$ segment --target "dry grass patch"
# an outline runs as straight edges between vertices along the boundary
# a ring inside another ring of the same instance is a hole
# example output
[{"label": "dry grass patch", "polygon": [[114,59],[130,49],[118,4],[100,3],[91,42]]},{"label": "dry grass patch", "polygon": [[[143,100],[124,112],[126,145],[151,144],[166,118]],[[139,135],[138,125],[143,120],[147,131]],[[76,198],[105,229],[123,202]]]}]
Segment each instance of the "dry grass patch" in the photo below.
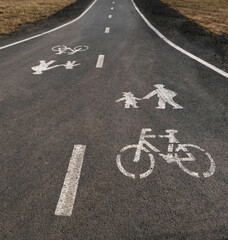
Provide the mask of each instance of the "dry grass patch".
[{"label": "dry grass patch", "polygon": [[166,3],[174,9],[178,10],[180,13],[189,18],[194,20],[197,23],[212,32],[220,35],[224,33],[228,35],[228,0],[161,0],[165,3]]},{"label": "dry grass patch", "polygon": [[40,19],[45,18],[51,15],[65,7],[70,4],[77,1],[75,0],[0,0],[0,34],[7,34],[14,31],[18,29],[20,25],[25,24],[23,23],[33,22]]}]

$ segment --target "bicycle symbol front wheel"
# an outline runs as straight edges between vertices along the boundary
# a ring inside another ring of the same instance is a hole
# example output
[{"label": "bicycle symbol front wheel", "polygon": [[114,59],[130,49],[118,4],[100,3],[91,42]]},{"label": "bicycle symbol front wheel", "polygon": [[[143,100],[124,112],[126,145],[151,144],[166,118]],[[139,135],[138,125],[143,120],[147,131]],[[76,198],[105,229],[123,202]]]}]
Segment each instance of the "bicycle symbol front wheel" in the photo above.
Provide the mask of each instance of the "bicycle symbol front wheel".
[{"label": "bicycle symbol front wheel", "polygon": [[204,153],[209,161],[209,163],[210,165],[208,170],[202,173],[203,177],[207,178],[213,175],[215,171],[215,163],[213,159],[209,153],[205,152],[205,150],[201,148],[196,145],[190,144],[179,144],[179,145],[176,150],[176,159],[178,160],[177,163],[182,170],[188,174],[194,177],[200,177],[199,173],[190,170],[183,165],[183,162],[187,162],[189,160],[184,160],[184,158],[179,158],[178,159],[177,154],[179,151],[183,151],[186,153],[191,157],[189,158],[195,159],[192,161],[195,161],[196,160],[194,156],[188,151],[188,148],[194,148]]},{"label": "bicycle symbol front wheel", "polygon": [[[121,160],[121,153],[125,152],[127,150],[134,148],[137,150],[138,149],[138,145],[130,145],[121,149],[120,154],[118,154],[116,160],[118,169],[119,169],[122,174],[128,177],[135,179],[137,178],[137,175],[126,170],[123,166]],[[155,160],[153,154],[148,153],[150,165],[149,164],[149,169],[143,173],[139,174],[138,175],[138,176],[140,179],[145,178],[151,174],[154,168],[155,162]],[[148,152],[145,148],[140,151],[147,152]]]}]

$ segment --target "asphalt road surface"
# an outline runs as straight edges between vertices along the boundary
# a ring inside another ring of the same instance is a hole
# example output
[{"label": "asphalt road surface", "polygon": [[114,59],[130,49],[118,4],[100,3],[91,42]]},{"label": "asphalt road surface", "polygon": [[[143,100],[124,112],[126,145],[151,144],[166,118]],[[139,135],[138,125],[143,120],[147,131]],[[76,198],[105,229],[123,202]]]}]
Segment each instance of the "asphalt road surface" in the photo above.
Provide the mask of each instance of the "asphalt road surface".
[{"label": "asphalt road surface", "polygon": [[0,125],[1,189],[0,200],[1,204],[0,239],[86,240],[92,239],[161,240],[165,239],[208,240],[219,240],[228,238],[227,211],[227,156],[227,125],[228,79],[177,51],[162,40],[143,22],[130,1],[117,0],[113,1],[98,0],[92,8],[79,20],[63,28],[38,38],[4,49],[0,51]]}]

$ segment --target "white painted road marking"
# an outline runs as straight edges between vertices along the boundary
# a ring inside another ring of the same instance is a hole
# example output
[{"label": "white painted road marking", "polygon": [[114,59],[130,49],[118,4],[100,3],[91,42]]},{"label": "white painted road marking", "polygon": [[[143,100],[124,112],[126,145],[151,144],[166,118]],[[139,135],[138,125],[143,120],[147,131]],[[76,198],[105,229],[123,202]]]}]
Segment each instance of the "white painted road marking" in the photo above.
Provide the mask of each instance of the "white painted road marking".
[{"label": "white painted road marking", "polygon": [[129,92],[121,92],[123,93],[123,97],[115,101],[116,102],[126,101],[125,102],[125,107],[123,108],[127,108],[127,109],[131,107],[134,108],[140,108],[137,106],[137,102],[143,100],[147,100],[151,98],[156,95],[157,95],[158,99],[158,106],[155,108],[160,109],[165,109],[166,107],[166,103],[171,105],[173,108],[174,109],[183,109],[183,107],[176,103],[173,98],[177,95],[177,93],[171,90],[165,88],[165,85],[161,84],[156,84],[153,86],[157,89],[151,92],[144,97],[142,98],[135,97],[133,93]]},{"label": "white painted road marking", "polygon": [[114,0],[112,3],[113,4],[115,4]]},{"label": "white painted road marking", "polygon": [[136,5],[133,0],[131,0],[133,5],[134,6],[136,10],[143,19],[148,26],[163,40],[172,47],[191,58],[207,67],[216,72],[227,78],[228,78],[228,73],[220,69],[205,61],[190,53],[178,46],[169,40],[154,27],[146,18],[141,12]]},{"label": "white painted road marking", "polygon": [[103,66],[104,59],[105,55],[99,55],[98,58],[96,66],[96,68],[102,68]]},{"label": "white painted road marking", "polygon": [[75,145],[73,151],[72,156],[70,160],[69,166],[66,174],[63,186],[57,206],[55,211],[55,215],[60,216],[71,216],[72,214],[74,204],[78,186],[78,182],[79,182],[82,165],[86,146],[84,145]]},{"label": "white painted road marking", "polygon": [[112,15],[109,15],[108,18],[112,18]]},{"label": "white painted road marking", "polygon": [[72,55],[78,52],[82,52],[88,50],[89,48],[88,46],[84,45],[80,45],[73,48],[73,49],[64,45],[60,45],[53,47],[52,50],[58,53],[55,54],[59,55],[63,54]]},{"label": "white painted road marking", "polygon": [[[199,173],[188,169],[185,165],[186,162],[193,162],[197,160],[189,150],[189,148],[193,148],[198,150],[205,154],[207,159],[210,163],[209,169],[201,174],[205,178],[211,177],[215,171],[215,163],[210,154],[206,152],[201,148],[196,145],[190,144],[183,144],[179,142],[175,135],[178,131],[174,129],[166,129],[166,135],[157,135],[159,136],[149,134],[148,136],[147,132],[153,131],[149,128],[144,128],[141,132],[138,144],[128,145],[124,147],[120,150],[120,154],[118,154],[116,159],[117,165],[120,171],[126,176],[135,179],[136,175],[127,171],[123,166],[121,162],[121,154],[130,149],[135,149],[135,155],[133,161],[135,163],[139,162],[141,157],[142,152],[148,153],[150,164],[149,169],[143,173],[139,174],[138,178],[144,178],[150,175],[154,168],[155,164],[155,160],[152,152],[158,153],[167,163],[175,163],[186,173],[194,177],[200,178]],[[163,153],[149,142],[146,139],[152,138],[155,139],[158,137],[168,139],[167,153]],[[180,157],[177,155],[182,155],[184,151],[185,157]],[[178,153],[181,152],[181,154]]]},{"label": "white painted road marking", "polygon": [[111,10],[115,9],[113,8],[115,7],[111,7]]},{"label": "white painted road marking", "polygon": [[125,101],[125,108],[130,108],[132,106],[134,108],[140,108],[137,105],[137,101],[141,100],[141,98],[139,98],[135,97],[133,93],[129,92],[123,92],[123,96],[125,96],[115,101],[115,102],[119,103],[117,102]]},{"label": "white painted road marking", "polygon": [[110,33],[110,27],[106,27],[105,32],[106,33]]},{"label": "white painted road marking", "polygon": [[98,0],[94,0],[94,1],[80,16],[73,20],[65,24],[61,25],[60,26],[48,31],[42,33],[29,38],[24,39],[7,45],[0,47],[0,50],[11,47],[12,46],[17,45],[24,42],[37,38],[50,33],[60,29],[73,23],[77,21],[87,13],[97,1]]},{"label": "white painted road marking", "polygon": [[30,68],[34,71],[33,73],[34,75],[38,75],[43,74],[44,71],[46,71],[59,67],[65,67],[65,69],[70,70],[68,69],[72,69],[76,66],[79,66],[80,64],[81,63],[76,63],[76,61],[67,61],[67,63],[65,64],[51,65],[57,61],[53,60],[52,60],[48,62],[45,60],[39,60],[40,64],[36,66]]},{"label": "white painted road marking", "polygon": [[173,99],[177,94],[177,93],[171,90],[165,88],[165,85],[161,84],[156,84],[153,86],[157,88],[158,89],[154,90],[145,96],[143,99],[149,99],[155,95],[159,98],[157,109],[165,109],[166,107],[166,103],[170,104],[173,108],[174,109],[183,109],[183,107],[176,103]]}]

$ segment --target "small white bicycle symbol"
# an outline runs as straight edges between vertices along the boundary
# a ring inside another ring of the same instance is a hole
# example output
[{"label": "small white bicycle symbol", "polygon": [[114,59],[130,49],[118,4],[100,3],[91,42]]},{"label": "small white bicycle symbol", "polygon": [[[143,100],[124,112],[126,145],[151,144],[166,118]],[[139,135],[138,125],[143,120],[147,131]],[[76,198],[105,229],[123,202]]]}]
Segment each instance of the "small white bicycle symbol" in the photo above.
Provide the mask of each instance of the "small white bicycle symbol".
[{"label": "small white bicycle symbol", "polygon": [[55,54],[59,55],[67,53],[65,54],[70,55],[72,55],[78,52],[80,52],[85,51],[89,49],[89,47],[85,45],[80,45],[73,48],[73,49],[69,47],[67,47],[64,45],[60,45],[53,47],[52,50],[58,52]]},{"label": "small white bicycle symbol", "polygon": [[[144,128],[141,132],[138,144],[130,145],[126,146],[120,150],[120,154],[118,154],[116,159],[119,170],[126,176],[134,179],[136,178],[136,174],[128,172],[123,166],[121,162],[121,154],[126,151],[133,148],[136,149],[135,156],[133,162],[137,163],[140,159],[142,151],[148,153],[149,157],[150,165],[148,170],[143,173],[139,174],[138,178],[144,178],[148,176],[152,173],[155,163],[154,155],[150,152],[155,152],[159,154],[167,163],[171,163],[175,162],[183,171],[190,175],[194,177],[200,177],[199,173],[190,170],[186,168],[183,164],[186,162],[190,162],[197,161],[193,154],[188,151],[188,148],[194,148],[198,150],[203,152],[207,157],[210,163],[209,170],[202,173],[203,177],[207,178],[213,175],[215,171],[215,163],[210,154],[206,152],[201,148],[196,145],[190,144],[181,144],[174,135],[179,131],[171,129],[166,130],[167,135],[159,135],[159,138],[167,138],[169,142],[168,147],[167,154],[162,153],[155,147],[148,142],[145,138],[156,138],[156,135],[148,135],[145,133],[153,131],[149,128]],[[178,157],[178,153],[181,151],[184,152],[187,157]]]}]

